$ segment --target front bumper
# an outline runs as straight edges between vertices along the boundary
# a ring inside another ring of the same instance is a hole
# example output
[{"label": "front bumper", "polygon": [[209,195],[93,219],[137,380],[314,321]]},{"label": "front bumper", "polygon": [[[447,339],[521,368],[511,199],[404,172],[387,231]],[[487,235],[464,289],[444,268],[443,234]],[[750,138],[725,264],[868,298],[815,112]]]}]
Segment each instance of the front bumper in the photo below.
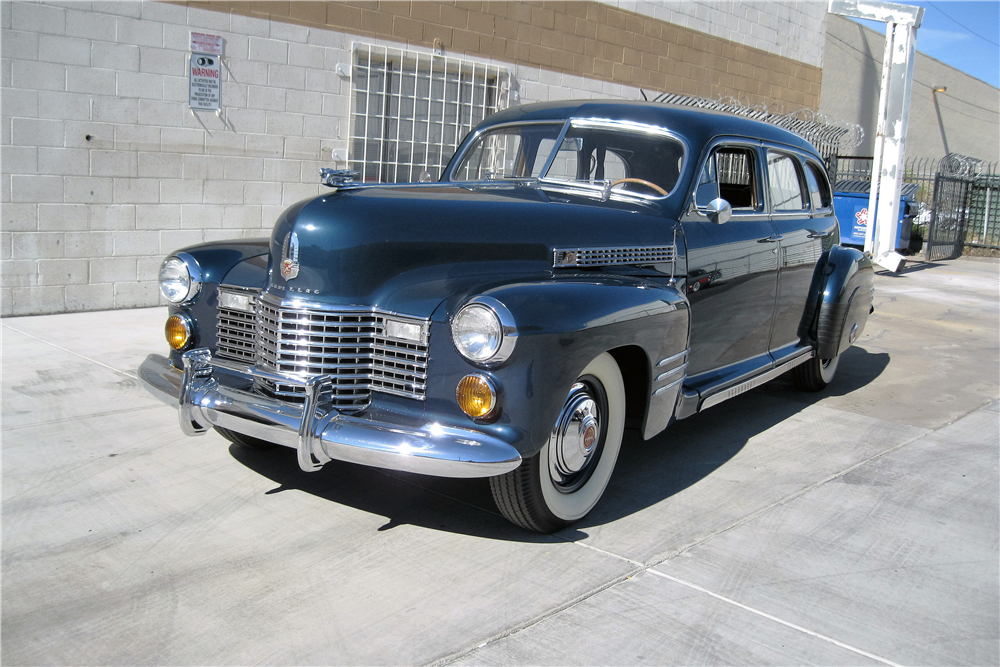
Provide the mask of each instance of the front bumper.
[{"label": "front bumper", "polygon": [[275,376],[254,368],[213,359],[208,349],[196,349],[183,354],[184,368],[179,370],[161,355],[149,355],[138,369],[138,377],[145,388],[161,401],[178,409],[182,430],[189,435],[202,435],[213,425],[296,449],[300,467],[307,471],[317,470],[332,459],[389,469],[446,477],[466,478],[495,476],[517,468],[521,462],[520,454],[513,446],[494,437],[474,430],[431,422],[419,424],[401,424],[345,415],[323,403],[324,385],[331,381],[326,375],[299,381],[305,388],[305,402],[300,404],[284,402],[251,391],[255,376],[263,376],[289,383],[289,376]]}]

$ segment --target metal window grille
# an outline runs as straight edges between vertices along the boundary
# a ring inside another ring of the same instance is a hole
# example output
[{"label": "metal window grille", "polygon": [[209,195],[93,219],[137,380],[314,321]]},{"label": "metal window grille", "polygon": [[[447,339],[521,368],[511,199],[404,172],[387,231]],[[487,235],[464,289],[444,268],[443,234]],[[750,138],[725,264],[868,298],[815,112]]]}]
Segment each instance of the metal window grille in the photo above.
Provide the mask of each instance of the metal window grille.
[{"label": "metal window grille", "polygon": [[507,71],[494,65],[373,45],[354,45],[352,74],[352,114],[349,168],[359,172],[364,182],[410,182],[419,180],[420,172],[427,171],[437,179],[466,134],[481,121],[508,104],[509,81]]}]

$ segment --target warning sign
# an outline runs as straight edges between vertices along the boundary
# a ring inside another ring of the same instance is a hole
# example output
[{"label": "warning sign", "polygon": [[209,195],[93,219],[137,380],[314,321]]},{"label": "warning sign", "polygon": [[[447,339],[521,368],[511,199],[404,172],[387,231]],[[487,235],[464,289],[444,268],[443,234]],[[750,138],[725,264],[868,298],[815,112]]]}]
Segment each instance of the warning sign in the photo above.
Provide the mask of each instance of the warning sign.
[{"label": "warning sign", "polygon": [[197,53],[215,55],[222,55],[223,36],[197,32],[190,32],[190,51]]},{"label": "warning sign", "polygon": [[192,53],[190,60],[189,85],[189,106],[193,109],[219,110],[221,98],[221,82],[220,59],[217,54]]}]

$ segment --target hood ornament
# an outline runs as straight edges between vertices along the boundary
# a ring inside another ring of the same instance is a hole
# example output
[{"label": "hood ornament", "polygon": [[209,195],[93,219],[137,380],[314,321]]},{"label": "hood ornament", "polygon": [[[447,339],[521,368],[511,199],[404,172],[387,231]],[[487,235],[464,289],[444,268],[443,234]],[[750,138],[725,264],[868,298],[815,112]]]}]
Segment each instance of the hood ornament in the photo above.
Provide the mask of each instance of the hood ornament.
[{"label": "hood ornament", "polygon": [[346,169],[337,170],[329,168],[319,168],[322,184],[335,188],[342,187],[346,185],[359,185],[358,183],[354,183],[354,179],[358,176],[360,172]]},{"label": "hood ornament", "polygon": [[296,232],[289,232],[284,241],[280,265],[280,273],[286,281],[296,278],[299,272],[299,244]]}]

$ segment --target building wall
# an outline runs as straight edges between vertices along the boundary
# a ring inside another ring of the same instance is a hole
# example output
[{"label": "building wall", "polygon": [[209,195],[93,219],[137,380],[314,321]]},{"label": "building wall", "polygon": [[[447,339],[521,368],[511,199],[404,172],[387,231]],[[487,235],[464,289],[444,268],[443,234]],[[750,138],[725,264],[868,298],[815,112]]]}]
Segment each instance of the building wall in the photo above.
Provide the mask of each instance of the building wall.
[{"label": "building wall", "polygon": [[[2,107],[2,178],[0,182],[0,314],[9,315],[146,306],[160,302],[156,279],[161,257],[181,246],[218,239],[266,235],[285,206],[320,192],[316,170],[332,164],[332,150],[348,148],[350,80],[335,73],[337,63],[350,63],[352,41],[429,51],[438,39],[447,54],[506,66],[523,102],[579,97],[640,97],[639,89],[714,97],[724,95],[787,110],[819,106],[820,78],[816,48],[824,16],[822,3],[653,3],[241,2],[186,3],[140,2],[0,2]],[[187,59],[191,29],[222,34],[226,39],[221,114],[188,109]]]},{"label": "building wall", "polygon": [[[937,159],[946,156],[944,137],[949,151],[987,161],[1000,160],[1000,90],[919,52],[920,34],[918,30],[909,122],[905,148],[907,157]],[[885,36],[844,17],[830,15],[827,20],[827,31],[820,111],[832,117],[860,124],[865,130],[865,142],[850,154],[869,157],[873,152]],[[939,121],[932,89],[945,85],[948,92],[936,94],[941,116]]]}]

